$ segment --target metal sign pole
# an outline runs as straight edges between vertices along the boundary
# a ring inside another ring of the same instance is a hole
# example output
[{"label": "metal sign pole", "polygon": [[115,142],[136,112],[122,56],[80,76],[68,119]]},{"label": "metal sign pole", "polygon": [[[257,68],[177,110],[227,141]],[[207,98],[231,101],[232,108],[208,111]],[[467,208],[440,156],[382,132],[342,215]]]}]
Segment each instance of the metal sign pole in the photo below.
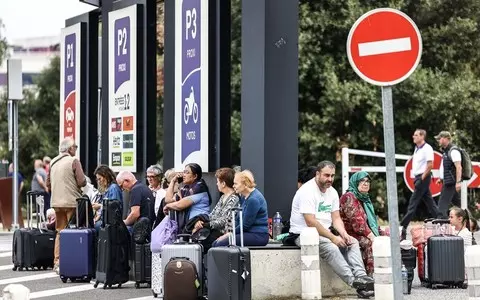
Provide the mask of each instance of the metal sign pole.
[{"label": "metal sign pole", "polygon": [[399,300],[403,299],[401,271],[401,258],[399,239],[400,235],[399,230],[398,203],[397,192],[396,168],[395,153],[394,126],[393,115],[392,92],[392,86],[382,87],[382,98],[383,116],[384,136],[385,156],[386,166],[387,192],[388,206],[388,213],[390,230],[392,269],[394,296],[394,300]]},{"label": "metal sign pole", "polygon": [[19,198],[18,191],[19,193],[18,184],[18,125],[18,101],[14,101],[10,100],[12,102],[13,132],[13,180],[12,189],[13,193],[12,212],[13,219],[11,227],[12,230],[15,230],[19,228],[18,215],[18,202]]}]

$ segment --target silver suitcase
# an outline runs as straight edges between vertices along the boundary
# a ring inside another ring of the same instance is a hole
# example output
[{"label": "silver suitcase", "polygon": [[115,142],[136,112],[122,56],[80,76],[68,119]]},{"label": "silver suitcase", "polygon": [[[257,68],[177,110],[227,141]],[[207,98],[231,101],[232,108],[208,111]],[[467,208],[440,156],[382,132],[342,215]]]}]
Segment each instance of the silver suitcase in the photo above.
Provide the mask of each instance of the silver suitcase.
[{"label": "silver suitcase", "polygon": [[152,280],[151,284],[152,292],[154,297],[162,297],[163,299],[163,276],[164,270],[163,272],[162,264],[161,253],[152,253]]},{"label": "silver suitcase", "polygon": [[[171,259],[178,258],[187,258],[195,264],[198,273],[199,281],[198,296],[203,297],[204,279],[203,250],[203,248],[201,244],[191,242],[191,234],[177,234],[177,240],[174,244],[164,245],[162,248],[161,256],[162,272],[162,276],[167,265]],[[189,241],[188,242],[183,239],[188,237]],[[162,283],[162,296],[164,288]]]}]

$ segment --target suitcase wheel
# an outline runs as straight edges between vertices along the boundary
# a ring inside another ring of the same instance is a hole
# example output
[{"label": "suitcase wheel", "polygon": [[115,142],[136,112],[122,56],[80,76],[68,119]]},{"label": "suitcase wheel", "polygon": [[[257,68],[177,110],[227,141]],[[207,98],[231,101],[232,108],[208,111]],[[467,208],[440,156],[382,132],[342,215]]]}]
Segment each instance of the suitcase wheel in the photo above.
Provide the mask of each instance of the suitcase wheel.
[{"label": "suitcase wheel", "polygon": [[153,297],[155,298],[159,297],[157,296],[159,295],[152,290]]},{"label": "suitcase wheel", "polygon": [[61,280],[63,283],[67,283],[68,278],[62,276],[61,279]]},{"label": "suitcase wheel", "polygon": [[103,289],[106,289],[107,287],[107,285],[105,283],[103,286]]},{"label": "suitcase wheel", "polygon": [[18,267],[16,266],[15,265],[12,269],[12,271],[17,271]]},{"label": "suitcase wheel", "polygon": [[[117,285],[119,286],[116,288],[121,288],[122,284],[121,283]],[[111,287],[111,286],[110,285],[110,287]]]},{"label": "suitcase wheel", "polygon": [[135,283],[135,288],[138,289],[140,288],[140,283],[136,282],[138,283]]},{"label": "suitcase wheel", "polygon": [[97,288],[99,283],[99,281],[96,281],[93,286],[95,288]]},{"label": "suitcase wheel", "polygon": [[151,283],[149,283],[151,282],[147,283],[147,287],[150,288],[151,288]]}]

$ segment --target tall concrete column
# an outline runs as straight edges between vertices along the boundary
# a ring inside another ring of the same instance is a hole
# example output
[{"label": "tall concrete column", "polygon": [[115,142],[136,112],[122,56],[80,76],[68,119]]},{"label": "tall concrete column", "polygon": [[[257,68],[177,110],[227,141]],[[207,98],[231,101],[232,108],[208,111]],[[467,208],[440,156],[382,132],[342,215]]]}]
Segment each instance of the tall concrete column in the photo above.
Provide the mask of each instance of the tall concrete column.
[{"label": "tall concrete column", "polygon": [[242,169],[250,169],[254,174],[259,190],[263,192],[268,204],[270,218],[277,210],[281,213],[284,220],[289,218],[292,199],[297,187],[298,155],[298,0],[242,0],[242,97],[241,112],[242,120],[241,163]]}]

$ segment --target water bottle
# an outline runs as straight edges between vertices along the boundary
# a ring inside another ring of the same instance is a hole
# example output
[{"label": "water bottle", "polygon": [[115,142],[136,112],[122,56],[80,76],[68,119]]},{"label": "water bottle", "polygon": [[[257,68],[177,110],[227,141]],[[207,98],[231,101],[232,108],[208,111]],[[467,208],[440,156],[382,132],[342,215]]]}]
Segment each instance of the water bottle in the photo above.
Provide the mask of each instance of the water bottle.
[{"label": "water bottle", "polygon": [[273,218],[272,235],[274,240],[276,240],[277,236],[281,234],[282,232],[283,225],[282,224],[282,218],[279,212],[276,212]]},{"label": "water bottle", "polygon": [[405,265],[402,264],[402,287],[403,293],[404,295],[408,294],[408,271],[405,266]]}]

